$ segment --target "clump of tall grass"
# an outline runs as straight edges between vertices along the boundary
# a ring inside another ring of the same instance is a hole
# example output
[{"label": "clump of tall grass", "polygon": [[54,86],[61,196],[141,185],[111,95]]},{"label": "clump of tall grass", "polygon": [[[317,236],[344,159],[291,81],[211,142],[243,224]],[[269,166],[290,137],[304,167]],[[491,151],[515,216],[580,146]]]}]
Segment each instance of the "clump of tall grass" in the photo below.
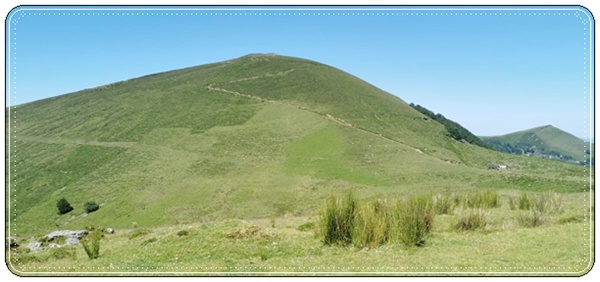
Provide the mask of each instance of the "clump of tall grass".
[{"label": "clump of tall grass", "polygon": [[488,214],[482,209],[472,209],[467,213],[462,215],[458,218],[454,224],[454,229],[461,231],[473,230],[485,228],[487,224],[487,218]]},{"label": "clump of tall grass", "polygon": [[510,205],[512,210],[518,208],[523,211],[517,216],[517,220],[521,226],[528,227],[535,227],[543,224],[545,220],[544,214],[549,213],[563,213],[562,196],[555,192],[540,193],[532,195],[523,191],[518,198],[509,200],[509,204],[511,201],[515,203]]},{"label": "clump of tall grass", "polygon": [[501,203],[500,198],[497,192],[493,190],[483,190],[481,191],[471,192],[464,195],[462,199],[463,204],[464,208],[470,209],[471,208],[493,208],[500,207]]},{"label": "clump of tall grass", "polygon": [[384,244],[389,240],[391,213],[391,209],[383,200],[375,200],[361,205],[356,215],[354,225],[353,242],[356,247],[376,247]]},{"label": "clump of tall grass", "polygon": [[102,239],[103,235],[101,230],[99,229],[94,229],[91,233],[80,241],[80,242],[89,258],[91,259],[95,259],[99,257],[100,253],[100,240]]},{"label": "clump of tall grass", "polygon": [[521,226],[526,227],[536,227],[542,225],[542,224],[544,220],[542,212],[534,209],[529,209],[531,210],[520,212],[517,218],[518,221]]},{"label": "clump of tall grass", "polygon": [[321,213],[319,217],[319,228],[318,230],[322,243],[326,245],[347,245],[352,243],[352,237],[354,232],[355,218],[358,205],[358,201],[352,192],[347,192],[343,197],[343,199],[339,199],[332,193],[326,200],[326,204],[325,208]]},{"label": "clump of tall grass", "polygon": [[432,197],[433,202],[433,206],[436,214],[446,214],[448,215],[452,214],[459,200],[458,196],[455,194],[447,195],[449,194],[437,194]]},{"label": "clump of tall grass", "polygon": [[524,210],[528,210],[532,208],[535,202],[532,198],[530,198],[529,194],[525,192],[522,192],[517,200],[518,206],[519,209]]},{"label": "clump of tall grass", "polygon": [[559,213],[563,212],[562,200],[562,196],[555,192],[550,192],[532,195],[523,191],[517,199],[513,198],[509,199],[509,205],[513,210],[517,208],[521,210],[535,210],[541,213],[547,212],[554,213]]},{"label": "clump of tall grass", "polygon": [[397,236],[400,242],[407,246],[420,246],[424,244],[426,236],[429,234],[433,226],[434,214],[433,202],[431,197],[413,197],[398,201],[395,211],[393,224],[395,225],[392,230],[395,236]]},{"label": "clump of tall grass", "polygon": [[325,207],[319,215],[316,234],[324,245],[353,245],[360,248],[367,247],[376,247],[391,241],[396,241],[408,246],[420,246],[424,244],[426,236],[431,232],[435,213],[432,197],[411,197],[400,200],[394,205],[389,205],[384,201],[380,200],[364,203],[359,203],[352,193],[346,193],[341,200],[333,194],[326,199]]},{"label": "clump of tall grass", "polygon": [[554,192],[549,192],[547,193],[548,201],[548,208],[550,212],[555,213],[562,213],[564,210],[562,203],[562,197],[563,196],[558,193]]},{"label": "clump of tall grass", "polygon": [[510,197],[508,200],[509,208],[512,210],[514,210],[518,208],[517,199],[514,197]]}]

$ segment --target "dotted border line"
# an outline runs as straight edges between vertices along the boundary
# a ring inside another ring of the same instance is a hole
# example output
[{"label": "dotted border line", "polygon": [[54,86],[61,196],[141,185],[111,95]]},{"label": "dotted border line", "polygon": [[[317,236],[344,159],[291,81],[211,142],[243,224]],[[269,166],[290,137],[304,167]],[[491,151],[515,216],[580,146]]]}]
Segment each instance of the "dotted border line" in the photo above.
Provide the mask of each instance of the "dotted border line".
[{"label": "dotted border line", "polygon": [[582,17],[580,12],[565,12],[561,13],[551,12],[482,12],[477,13],[469,12],[401,12],[384,13],[374,12],[348,12],[346,13],[316,12],[291,13],[285,12],[232,12],[168,12],[84,12],[27,12],[22,11],[11,23],[18,24],[18,20],[28,16],[574,16],[582,19],[582,24],[587,24],[588,20]]},{"label": "dotted border line", "polygon": [[[574,268],[569,266],[539,267],[515,266],[501,266],[497,267],[485,266],[459,266],[455,267],[451,266],[434,266],[428,267],[412,266],[387,266],[383,267],[371,266],[337,266],[333,267],[329,266],[221,266],[174,266],[164,267],[160,266],[156,267],[148,266],[131,266],[127,267],[103,266],[85,266],[81,268],[94,270],[109,269],[144,270],[153,270],[170,268],[175,269],[192,270],[196,269],[213,270],[217,270],[227,268],[243,269],[250,270],[248,269],[268,270],[283,269],[306,270],[320,270],[331,271],[341,269],[347,271],[355,269],[368,270],[403,269],[403,270],[432,269],[450,270],[465,269],[493,269],[497,268],[504,269],[536,269],[540,270],[549,269],[569,269]],[[46,266],[23,266],[23,269],[71,269],[74,267]]]}]

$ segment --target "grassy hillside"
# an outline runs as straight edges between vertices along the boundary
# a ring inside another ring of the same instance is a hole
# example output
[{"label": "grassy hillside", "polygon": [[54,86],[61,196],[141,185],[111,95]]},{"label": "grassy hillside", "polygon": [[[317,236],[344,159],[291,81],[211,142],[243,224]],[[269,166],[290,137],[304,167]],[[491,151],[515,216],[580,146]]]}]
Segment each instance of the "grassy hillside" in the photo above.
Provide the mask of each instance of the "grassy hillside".
[{"label": "grassy hillside", "polygon": [[509,153],[532,155],[545,158],[556,159],[568,162],[589,166],[590,158],[593,154],[590,144],[566,132],[552,126],[548,125],[499,136],[487,137],[481,137],[496,150]]},{"label": "grassy hillside", "polygon": [[[446,191],[459,191],[489,188],[568,192],[589,191],[589,169],[568,164],[499,153],[452,139],[443,125],[424,117],[400,99],[335,68],[307,60],[273,55],[249,55],[229,61],[151,75],[13,107],[7,109],[7,122],[10,126],[7,138],[7,225],[13,235],[40,235],[58,229],[74,229],[93,224],[114,228],[147,227],[237,218],[241,219],[289,215],[301,216],[315,212],[329,192],[354,189],[360,198]],[[75,208],[65,215],[57,215],[56,202],[64,196]],[[88,200],[101,204],[98,211],[86,214],[83,207]],[[509,170],[501,172],[486,169],[491,164],[508,164]]]}]

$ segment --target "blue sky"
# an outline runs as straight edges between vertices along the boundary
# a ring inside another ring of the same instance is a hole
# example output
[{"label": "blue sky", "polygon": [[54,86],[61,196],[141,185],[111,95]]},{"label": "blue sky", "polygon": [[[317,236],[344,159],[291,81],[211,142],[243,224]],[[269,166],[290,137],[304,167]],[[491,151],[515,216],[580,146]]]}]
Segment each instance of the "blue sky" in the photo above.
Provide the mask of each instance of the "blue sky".
[{"label": "blue sky", "polygon": [[274,53],[313,60],[333,66],[350,73],[410,103],[419,104],[460,123],[477,135],[497,135],[549,124],[581,137],[590,136],[590,91],[593,87],[590,66],[591,24],[586,10],[574,7],[439,7],[435,9],[424,7],[365,8],[305,7],[282,10],[238,9],[230,7],[226,10],[187,9],[152,7],[148,9],[119,7],[56,8],[23,7],[12,12],[8,18],[7,62],[10,66],[8,85],[9,105],[15,105],[154,73],[231,59],[250,53]]}]

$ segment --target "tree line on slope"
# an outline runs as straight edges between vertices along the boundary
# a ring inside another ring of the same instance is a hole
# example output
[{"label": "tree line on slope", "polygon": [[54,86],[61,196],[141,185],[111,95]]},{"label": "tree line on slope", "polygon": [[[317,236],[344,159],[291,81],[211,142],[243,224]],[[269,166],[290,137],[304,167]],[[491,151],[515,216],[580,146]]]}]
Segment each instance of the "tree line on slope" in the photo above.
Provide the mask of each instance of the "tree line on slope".
[{"label": "tree line on slope", "polygon": [[447,130],[450,136],[456,140],[461,141],[465,141],[471,144],[479,146],[484,148],[491,149],[491,147],[478,137],[473,134],[465,128],[459,124],[453,121],[446,118],[440,114],[436,114],[422,106],[411,103],[410,106],[431,119],[436,121],[444,126]]}]

